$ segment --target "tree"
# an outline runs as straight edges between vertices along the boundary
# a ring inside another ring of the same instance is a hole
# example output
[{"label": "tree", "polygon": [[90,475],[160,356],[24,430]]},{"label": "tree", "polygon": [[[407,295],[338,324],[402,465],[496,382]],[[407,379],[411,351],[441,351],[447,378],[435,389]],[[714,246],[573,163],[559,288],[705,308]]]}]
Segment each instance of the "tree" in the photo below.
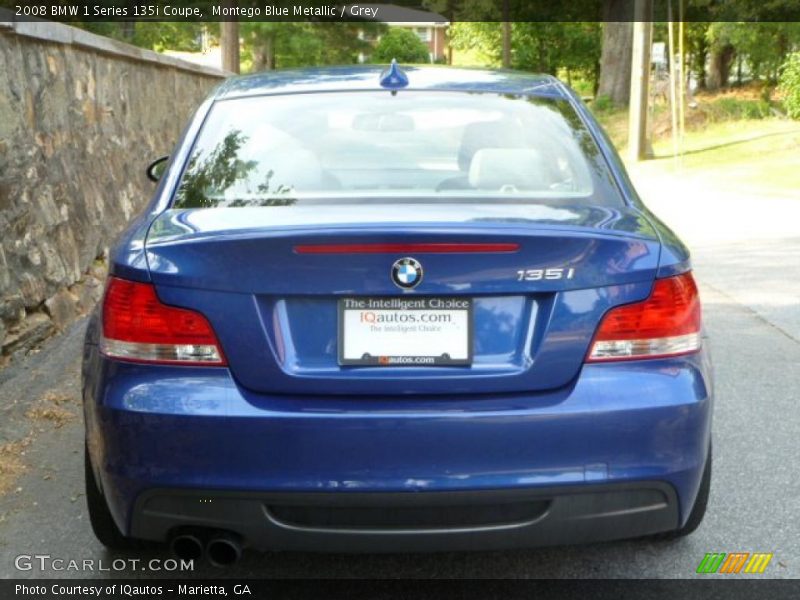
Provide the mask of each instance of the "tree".
[{"label": "tree", "polygon": [[601,27],[599,23],[570,23],[554,22],[550,23],[524,22],[513,24],[512,45],[514,49],[512,64],[514,68],[557,75],[560,69],[566,71],[568,80],[574,75],[579,75],[588,80],[596,80],[597,70],[597,58],[601,49]]},{"label": "tree", "polygon": [[[718,89],[729,85],[735,76],[737,83],[747,81],[765,81],[771,85],[777,80],[779,69],[791,52],[800,48],[800,22],[738,22],[718,20],[712,23],[704,22],[688,22],[685,26],[686,59],[688,70],[700,88]],[[667,42],[667,23],[656,23],[654,29],[654,41]],[[691,7],[704,0],[692,0]]]},{"label": "tree", "polygon": [[386,26],[380,23],[330,22],[243,22],[241,26],[243,41],[243,58],[251,63],[251,70],[256,71],[284,68],[356,63],[360,52],[367,52],[372,48],[360,33],[374,34],[385,30]]},{"label": "tree", "polygon": [[800,119],[800,51],[789,56],[788,60],[781,68],[779,84],[780,89],[784,96],[784,104],[790,117],[796,119]]},{"label": "tree", "polygon": [[614,105],[626,105],[630,97],[630,88],[633,30],[632,22],[624,20],[630,8],[629,0],[605,0],[603,9],[605,22],[604,24],[597,93],[598,97],[607,97]]},{"label": "tree", "polygon": [[709,65],[705,85],[710,90],[716,90],[728,85],[731,67],[736,56],[736,50],[731,41],[731,35],[734,31],[729,27],[732,23],[713,23],[709,28],[707,34],[710,52]]},{"label": "tree", "polygon": [[709,48],[707,33],[709,27],[709,23],[699,22],[686,23],[686,40],[687,66],[690,72],[694,74],[699,88],[705,88],[707,74],[706,67]]},{"label": "tree", "polygon": [[[572,75],[579,75],[591,81],[596,79],[597,57],[600,52],[601,28],[599,23],[527,22],[512,23],[511,34],[511,68],[555,75],[562,69],[566,71],[568,80]],[[459,22],[450,29],[451,45],[457,49],[467,49],[476,50],[487,58],[492,65],[500,65],[502,57],[502,24],[497,22]]]},{"label": "tree", "polygon": [[[94,33],[122,41],[137,46],[158,51],[170,50],[189,51],[200,51],[200,41],[204,24],[197,22],[132,21],[128,22],[88,22],[73,22],[69,24]],[[218,28],[218,24],[211,24]]]},{"label": "tree", "polygon": [[246,178],[248,174],[257,167],[257,161],[244,161],[239,158],[239,151],[248,139],[240,130],[234,130],[229,133],[210,151],[196,151],[190,159],[178,192],[183,208],[205,208],[217,206],[224,191],[238,181]]},{"label": "tree", "polygon": [[[492,66],[500,66],[500,54],[502,46],[502,32],[500,22],[475,22],[458,22],[452,25],[449,30],[449,36],[450,46],[457,50],[473,50],[484,56]],[[512,38],[512,57],[513,55],[513,36]]]},{"label": "tree", "polygon": [[429,49],[414,32],[404,28],[394,27],[381,37],[371,56],[371,62],[384,63],[395,59],[401,63],[425,63],[430,61]]},{"label": "tree", "polygon": [[711,56],[708,83],[712,89],[727,85],[734,61],[739,63],[737,80],[741,78],[744,66],[748,77],[754,80],[765,79],[772,84],[777,81],[779,68],[785,61],[792,49],[800,44],[800,24],[791,22],[771,23],[720,22],[709,25],[706,36],[711,50]]},{"label": "tree", "polygon": [[259,71],[275,69],[277,65],[276,50],[278,46],[287,44],[294,32],[302,27],[302,23],[264,22],[247,22],[242,24],[243,50],[243,56],[251,61],[251,71]]},{"label": "tree", "polygon": [[[687,9],[690,15],[702,16],[704,20],[712,21],[704,30],[705,40],[698,39],[697,34],[704,29],[697,23],[689,31],[689,43],[698,42],[697,47],[705,45],[708,58],[708,71],[703,78],[707,87],[717,89],[728,85],[735,63],[738,81],[744,76],[757,80],[765,78],[772,84],[777,78],[779,68],[789,54],[800,42],[800,26],[798,22],[798,0],[764,0],[751,2],[747,0],[727,0],[723,3],[712,0],[688,0]],[[691,63],[696,76],[703,76],[700,52]]]}]

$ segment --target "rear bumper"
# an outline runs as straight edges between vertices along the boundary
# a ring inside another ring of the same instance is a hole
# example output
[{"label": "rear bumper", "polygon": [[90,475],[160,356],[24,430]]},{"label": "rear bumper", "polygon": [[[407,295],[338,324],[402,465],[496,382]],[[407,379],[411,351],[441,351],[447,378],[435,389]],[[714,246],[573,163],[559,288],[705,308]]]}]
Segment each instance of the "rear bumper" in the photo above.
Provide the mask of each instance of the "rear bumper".
[{"label": "rear bumper", "polygon": [[592,542],[633,537],[678,528],[679,513],[676,493],[672,485],[656,482],[472,492],[270,494],[190,490],[150,490],[139,497],[134,509],[131,534],[140,539],[164,540],[174,528],[182,526],[206,527],[238,532],[250,546],[262,550],[284,550],[342,552],[389,552],[479,550]]},{"label": "rear bumper", "polygon": [[[697,493],[710,438],[712,394],[709,365],[704,353],[673,359],[585,366],[572,386],[546,393],[500,395],[405,397],[266,396],[241,389],[225,369],[145,366],[107,361],[90,349],[84,381],[87,433],[91,457],[117,525],[129,535],[162,541],[172,527],[191,524],[221,527],[239,532],[250,546],[267,549],[377,550],[487,548],[593,541],[635,536],[674,529],[686,520]],[[344,506],[338,514],[380,514],[365,508],[364,502],[387,511],[418,503],[419,511],[398,511],[413,516],[403,523],[359,522],[355,528],[308,508],[306,521],[296,522],[297,510],[279,518],[267,507],[296,505],[298,498],[317,507]],[[458,506],[496,505],[498,495],[509,494],[512,504],[531,503],[511,521],[485,523],[478,518],[439,528],[429,514],[459,512]],[[320,530],[318,519],[336,525]]]}]

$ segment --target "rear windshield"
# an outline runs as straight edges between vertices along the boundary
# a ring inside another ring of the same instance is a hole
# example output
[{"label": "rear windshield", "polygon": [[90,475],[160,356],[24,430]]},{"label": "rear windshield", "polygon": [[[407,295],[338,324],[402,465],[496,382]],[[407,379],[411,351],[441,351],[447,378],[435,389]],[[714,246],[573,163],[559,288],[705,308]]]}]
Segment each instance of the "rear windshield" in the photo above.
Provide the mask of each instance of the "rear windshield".
[{"label": "rear windshield", "polygon": [[562,100],[477,93],[423,92],[400,91],[396,96],[386,92],[330,93],[251,97],[216,102],[200,132],[180,182],[173,205],[178,208],[277,206],[305,203],[433,202],[493,202],[581,204],[616,206],[623,204],[594,140],[568,102]]}]

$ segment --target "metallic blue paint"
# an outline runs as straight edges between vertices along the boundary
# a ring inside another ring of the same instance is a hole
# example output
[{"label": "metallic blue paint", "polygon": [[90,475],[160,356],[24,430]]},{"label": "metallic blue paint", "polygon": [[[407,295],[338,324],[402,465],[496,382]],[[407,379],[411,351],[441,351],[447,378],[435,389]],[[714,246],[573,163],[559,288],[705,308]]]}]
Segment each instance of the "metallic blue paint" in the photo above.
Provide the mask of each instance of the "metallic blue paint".
[{"label": "metallic blue paint", "polygon": [[396,60],[393,59],[388,69],[381,73],[380,78],[380,86],[389,89],[401,89],[407,86],[409,82],[406,74],[397,64]]},{"label": "metallic blue paint", "polygon": [[[241,97],[274,94],[322,93],[341,91],[381,90],[380,75],[385,67],[364,65],[356,66],[286,70],[229,79],[218,88],[215,95],[218,101]],[[556,78],[545,75],[534,75],[510,71],[409,66],[402,68],[409,80],[408,90],[486,92],[490,93],[532,95],[562,98],[566,97],[565,89]]]},{"label": "metallic blue paint", "polygon": [[102,360],[92,350],[96,368],[88,373],[88,392],[100,401],[88,411],[87,430],[113,515],[124,531],[136,496],[149,488],[185,488],[266,491],[391,491],[470,490],[655,480],[668,482],[677,489],[684,520],[696,495],[710,437],[711,399],[707,360],[701,355],[642,363],[587,365],[571,385],[545,393],[421,396],[332,397],[323,393],[302,396],[256,394],[241,387],[226,369],[151,367]]},{"label": "metallic blue paint", "polygon": [[[231,368],[147,366],[109,360],[98,353],[99,313],[90,320],[84,352],[83,381],[88,447],[109,506],[121,531],[128,532],[134,503],[142,492],[157,487],[258,491],[393,491],[470,490],[658,480],[675,486],[684,522],[696,496],[709,443],[713,392],[707,352],[678,358],[589,365],[582,362],[599,319],[610,307],[646,299],[654,279],[690,269],[687,248],[642,205],[610,143],[580,100],[556,79],[505,72],[409,67],[409,89],[540,95],[568,99],[593,134],[627,206],[619,209],[581,206],[536,207],[469,205],[414,206],[414,220],[399,218],[391,206],[173,210],[168,206],[195,137],[212,103],[242,96],[378,89],[378,67],[355,67],[277,73],[228,80],[198,111],[177,148],[149,207],[124,233],[111,255],[111,274],[155,284],[162,302],[203,311],[219,336]],[[468,295],[475,298],[475,361],[472,367],[343,368],[336,363],[336,298],[348,294]],[[296,255],[296,243],[519,242],[521,250],[511,254],[417,255],[427,274],[418,288],[401,292],[388,279],[394,255]],[[574,280],[516,282],[515,270],[574,265]]]}]

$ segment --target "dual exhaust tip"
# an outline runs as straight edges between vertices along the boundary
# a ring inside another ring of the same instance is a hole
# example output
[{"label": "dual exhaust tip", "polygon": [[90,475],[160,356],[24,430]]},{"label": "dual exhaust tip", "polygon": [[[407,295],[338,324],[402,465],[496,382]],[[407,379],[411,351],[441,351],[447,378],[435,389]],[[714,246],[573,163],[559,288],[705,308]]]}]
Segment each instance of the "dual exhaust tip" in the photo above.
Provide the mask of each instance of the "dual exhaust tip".
[{"label": "dual exhaust tip", "polygon": [[206,556],[212,565],[218,567],[225,567],[235,564],[242,557],[241,537],[231,532],[214,532],[210,535],[204,535],[200,532],[183,531],[173,536],[170,541],[170,549],[174,556],[183,560],[197,561]]}]

